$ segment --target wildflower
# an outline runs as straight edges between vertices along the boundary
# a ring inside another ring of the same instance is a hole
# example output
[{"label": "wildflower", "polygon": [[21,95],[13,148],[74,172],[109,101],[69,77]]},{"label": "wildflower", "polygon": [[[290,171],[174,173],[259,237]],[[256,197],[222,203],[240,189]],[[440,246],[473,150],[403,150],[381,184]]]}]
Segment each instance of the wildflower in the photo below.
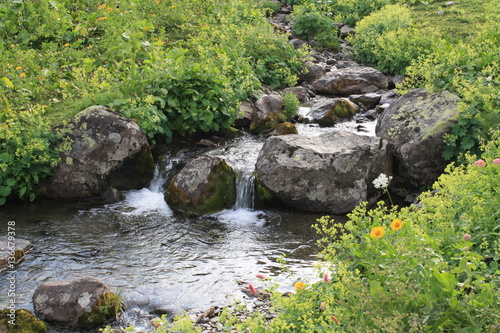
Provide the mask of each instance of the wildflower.
[{"label": "wildflower", "polygon": [[374,187],[380,189],[385,188],[390,184],[388,183],[392,180],[392,176],[387,176],[383,173],[381,173],[377,178],[373,180],[373,183]]},{"label": "wildflower", "polygon": [[267,279],[267,277],[263,274],[259,273],[255,275],[257,276],[256,277],[260,279]]},{"label": "wildflower", "polygon": [[492,163],[496,165],[500,165],[500,158],[497,158],[493,160]]},{"label": "wildflower", "polygon": [[294,287],[296,290],[300,290],[305,288],[306,286],[306,284],[302,281],[298,281],[300,282],[296,282],[294,285]]},{"label": "wildflower", "polygon": [[15,47],[15,44],[11,44],[10,46],[11,48]]},{"label": "wildflower", "polygon": [[463,240],[465,241],[469,241],[471,239],[471,235],[467,233],[463,235]]},{"label": "wildflower", "polygon": [[44,108],[48,107],[48,105],[42,105],[42,108]]},{"label": "wildflower", "polygon": [[148,30],[148,27],[143,27],[144,30]]},{"label": "wildflower", "polygon": [[321,302],[319,308],[320,310],[324,310],[325,308],[325,302]]},{"label": "wildflower", "polygon": [[113,8],[109,7],[107,9],[108,13],[109,12],[113,11]]},{"label": "wildflower", "polygon": [[474,163],[474,166],[483,167],[487,164],[486,163],[484,160],[480,159],[478,160]]},{"label": "wildflower", "polygon": [[367,311],[364,312],[367,314],[369,314],[371,312],[367,310]]},{"label": "wildflower", "polygon": [[328,283],[330,280],[330,275],[329,277],[328,273],[325,273],[323,277],[323,281],[326,283]]},{"label": "wildflower", "polygon": [[39,77],[40,82],[41,81],[44,80],[44,77]]},{"label": "wildflower", "polygon": [[100,17],[96,20],[98,21],[107,19],[107,17],[105,16],[101,17]]},{"label": "wildflower", "polygon": [[66,47],[70,45],[69,43],[65,43],[66,44],[62,45]]},{"label": "wildflower", "polygon": [[373,227],[370,233],[370,236],[373,238],[380,238],[384,236],[385,232],[384,228],[382,227]]},{"label": "wildflower", "polygon": [[332,315],[331,317],[337,325],[339,324],[339,320],[334,316]]},{"label": "wildflower", "polygon": [[248,287],[251,293],[255,295],[257,294],[257,291],[255,287],[251,284],[249,284]]},{"label": "wildflower", "polygon": [[20,66],[18,66],[14,69],[19,70],[23,68]]},{"label": "wildflower", "polygon": [[107,6],[104,4],[102,4],[98,6],[99,11],[101,9],[103,9]]},{"label": "wildflower", "polygon": [[24,72],[20,74],[20,77],[26,77],[26,74]]},{"label": "wildflower", "polygon": [[391,223],[391,229],[395,231],[400,230],[402,227],[402,221],[399,219],[394,219]]}]

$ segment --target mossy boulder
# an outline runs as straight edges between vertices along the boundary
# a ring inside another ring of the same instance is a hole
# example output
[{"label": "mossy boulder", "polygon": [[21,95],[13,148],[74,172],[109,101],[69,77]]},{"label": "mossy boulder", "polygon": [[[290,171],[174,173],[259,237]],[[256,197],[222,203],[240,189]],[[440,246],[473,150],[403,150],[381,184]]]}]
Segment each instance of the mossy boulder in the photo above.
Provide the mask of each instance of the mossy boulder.
[{"label": "mossy boulder", "polygon": [[281,95],[277,93],[273,93],[273,94],[261,96],[255,103],[255,108],[250,125],[250,132],[257,134],[270,130],[282,121],[286,120],[286,116],[282,112],[282,107],[283,99]]},{"label": "mossy boulder", "polygon": [[461,116],[458,107],[459,97],[447,91],[443,91],[439,93],[432,93],[423,89],[415,89],[402,96],[392,103],[384,113],[377,124],[376,131],[377,135],[389,142],[389,146],[397,161],[400,175],[410,180],[414,186],[421,187],[432,185],[442,173],[448,162],[442,156],[445,134],[450,132]]},{"label": "mossy boulder", "polygon": [[44,283],[37,288],[33,296],[33,301],[35,312],[43,319],[48,322],[52,322],[65,325],[73,329],[78,328],[89,330],[101,326],[110,321],[114,320],[121,311],[122,307],[120,300],[102,281],[92,277],[85,277],[77,280],[69,281],[59,281]]},{"label": "mossy boulder", "polygon": [[135,122],[102,106],[92,106],[79,113],[69,121],[67,125],[60,126],[59,130],[66,133],[63,142],[66,147],[61,156],[61,162],[55,167],[53,176],[43,179],[40,185],[41,194],[51,198],[64,199],[81,199],[99,197],[108,187],[113,187],[119,190],[139,189],[148,185],[154,174],[154,164],[149,144],[146,136]]},{"label": "mossy boulder", "polygon": [[296,125],[292,123],[288,122],[284,122],[275,126],[270,135],[283,135],[294,134],[298,134],[298,131]]},{"label": "mossy boulder", "polygon": [[169,185],[165,194],[165,199],[170,207],[175,211],[194,216],[217,212],[233,206],[236,200],[236,174],[232,167],[227,164],[223,158],[217,156],[203,155],[185,164],[187,165],[173,178]]},{"label": "mossy boulder", "polygon": [[347,119],[351,118],[356,114],[359,109],[357,105],[344,98],[326,99],[312,106],[310,111],[307,115],[307,117],[318,124],[323,127],[328,127],[332,126],[336,123],[343,119]]},{"label": "mossy boulder", "polygon": [[36,317],[31,311],[24,309],[11,310],[9,309],[0,310],[0,332],[3,333],[44,333],[49,331],[48,326],[46,323]]},{"label": "mossy boulder", "polygon": [[18,238],[12,241],[9,241],[7,236],[0,236],[0,271],[1,271],[8,267],[12,268],[12,266],[16,265],[23,261],[26,255],[34,247],[29,241]]}]

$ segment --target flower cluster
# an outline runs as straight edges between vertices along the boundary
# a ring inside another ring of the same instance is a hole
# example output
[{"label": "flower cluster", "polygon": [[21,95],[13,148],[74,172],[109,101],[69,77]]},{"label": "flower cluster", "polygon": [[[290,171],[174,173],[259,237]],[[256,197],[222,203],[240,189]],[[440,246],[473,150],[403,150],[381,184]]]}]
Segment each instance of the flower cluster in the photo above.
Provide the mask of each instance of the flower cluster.
[{"label": "flower cluster", "polygon": [[[480,159],[475,162],[474,161],[474,166],[480,167],[484,167],[486,166],[486,162],[482,159]],[[496,165],[500,165],[500,158],[497,158],[492,161],[492,164]]]},{"label": "flower cluster", "polygon": [[388,176],[383,173],[381,173],[377,178],[373,180],[373,184],[375,188],[380,189],[387,188],[389,184],[393,177],[392,176]]},{"label": "flower cluster", "polygon": [[[370,237],[378,239],[378,238],[382,238],[385,234],[385,229],[386,228],[378,226],[380,227],[374,227],[372,228],[370,233]],[[390,227],[393,231],[397,231],[403,228],[403,222],[399,219],[395,219],[391,222]]]}]

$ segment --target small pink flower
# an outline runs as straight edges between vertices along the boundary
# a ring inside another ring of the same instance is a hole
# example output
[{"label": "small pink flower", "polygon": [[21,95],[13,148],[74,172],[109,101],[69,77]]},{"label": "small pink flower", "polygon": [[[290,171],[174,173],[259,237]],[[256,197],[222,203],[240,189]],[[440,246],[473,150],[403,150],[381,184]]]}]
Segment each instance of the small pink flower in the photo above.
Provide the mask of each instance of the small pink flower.
[{"label": "small pink flower", "polygon": [[319,308],[320,310],[324,310],[325,308],[325,302],[321,302]]},{"label": "small pink flower", "polygon": [[257,291],[255,287],[251,284],[249,284],[248,287],[251,293],[255,295],[257,294]]},{"label": "small pink flower", "polygon": [[259,273],[257,273],[256,276],[258,279],[262,279],[263,280],[267,279],[267,276],[263,274]]},{"label": "small pink flower", "polygon": [[323,281],[326,283],[328,283],[330,281],[330,277],[328,273],[325,273],[323,277]]},{"label": "small pink flower", "polygon": [[470,240],[471,239],[471,235],[467,233],[463,235],[463,240],[466,241]]},{"label": "small pink flower", "polygon": [[497,158],[493,160],[492,163],[496,165],[500,165],[500,158]]},{"label": "small pink flower", "polygon": [[474,166],[482,167],[486,166],[486,162],[484,160],[480,159],[478,160],[474,163]]}]

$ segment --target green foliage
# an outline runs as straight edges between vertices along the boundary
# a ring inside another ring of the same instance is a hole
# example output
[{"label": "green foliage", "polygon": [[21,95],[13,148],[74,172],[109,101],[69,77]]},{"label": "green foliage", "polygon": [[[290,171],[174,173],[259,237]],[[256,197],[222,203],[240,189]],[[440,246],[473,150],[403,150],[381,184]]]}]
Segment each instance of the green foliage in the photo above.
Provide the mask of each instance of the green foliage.
[{"label": "green foliage", "polygon": [[288,93],[283,95],[283,99],[282,104],[283,112],[287,119],[288,120],[290,120],[297,115],[298,109],[300,105],[300,102],[296,95],[292,93]]},{"label": "green foliage", "polygon": [[314,39],[317,44],[316,48],[320,50],[324,49],[337,50],[340,44],[340,43],[337,37],[337,28],[333,26],[333,22],[327,15],[327,14],[318,9],[315,5],[305,5],[303,6],[297,6],[294,11],[293,16],[293,28],[295,33],[303,38]]},{"label": "green foliage", "polygon": [[421,28],[415,28],[411,12],[409,8],[401,5],[388,5],[376,12],[358,22],[355,36],[348,40],[353,46],[353,54],[361,61],[373,64],[381,71],[393,74],[404,74],[406,69],[414,59],[424,56],[429,52],[433,43],[432,34],[431,30],[425,30]]},{"label": "green foliage", "polygon": [[271,1],[263,1],[259,3],[259,7],[263,10],[265,16],[267,17],[271,17],[277,14],[278,14],[281,9],[281,5],[279,3]]},{"label": "green foliage", "polygon": [[48,125],[44,113],[44,108],[37,106],[27,111],[16,111],[8,109],[0,109],[0,205],[4,204],[9,197],[16,195],[19,199],[31,201],[35,199],[38,181],[51,173],[53,168],[59,161],[58,151],[54,148],[57,138]]}]

